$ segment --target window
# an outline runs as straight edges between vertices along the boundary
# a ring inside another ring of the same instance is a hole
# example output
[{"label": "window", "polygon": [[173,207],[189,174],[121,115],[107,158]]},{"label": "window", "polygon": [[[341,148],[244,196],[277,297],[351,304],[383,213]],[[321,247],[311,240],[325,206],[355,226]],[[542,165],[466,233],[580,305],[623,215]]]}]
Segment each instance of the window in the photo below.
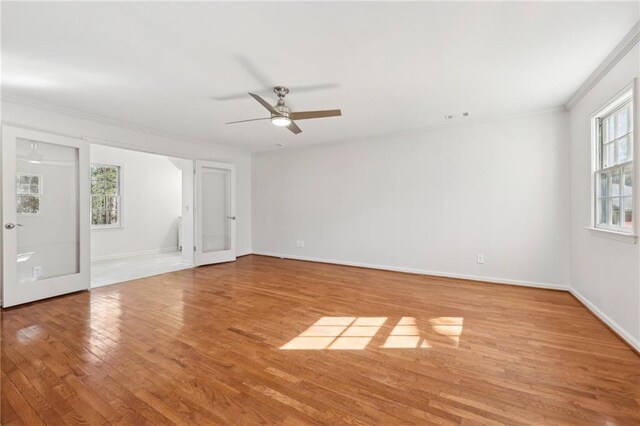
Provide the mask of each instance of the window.
[{"label": "window", "polygon": [[598,114],[594,117],[595,133],[595,162],[594,179],[595,189],[594,193],[595,227],[620,232],[631,233],[633,229],[633,117],[632,91],[628,92],[608,105]]},{"label": "window", "polygon": [[16,198],[17,213],[24,215],[38,215],[41,211],[42,181],[42,176],[33,174],[21,173],[16,175],[16,188],[17,200]]},{"label": "window", "polygon": [[91,164],[91,223],[93,227],[108,227],[121,226],[121,190],[120,186],[121,176],[121,167],[113,165]]}]

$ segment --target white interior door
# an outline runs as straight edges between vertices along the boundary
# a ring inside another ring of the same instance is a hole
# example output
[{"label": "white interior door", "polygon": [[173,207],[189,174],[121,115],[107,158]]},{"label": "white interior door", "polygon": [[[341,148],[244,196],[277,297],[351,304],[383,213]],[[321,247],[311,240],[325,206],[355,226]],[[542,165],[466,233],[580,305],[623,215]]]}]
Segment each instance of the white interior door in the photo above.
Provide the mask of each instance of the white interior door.
[{"label": "white interior door", "polygon": [[89,152],[87,144],[80,140],[3,125],[2,130],[3,294],[2,305],[6,307],[29,302],[67,293],[88,289],[90,285],[89,220]]},{"label": "white interior door", "polygon": [[195,164],[196,170],[196,228],[195,261],[196,265],[201,265],[232,261],[236,260],[236,217],[235,194],[235,166],[231,164],[197,160]]}]

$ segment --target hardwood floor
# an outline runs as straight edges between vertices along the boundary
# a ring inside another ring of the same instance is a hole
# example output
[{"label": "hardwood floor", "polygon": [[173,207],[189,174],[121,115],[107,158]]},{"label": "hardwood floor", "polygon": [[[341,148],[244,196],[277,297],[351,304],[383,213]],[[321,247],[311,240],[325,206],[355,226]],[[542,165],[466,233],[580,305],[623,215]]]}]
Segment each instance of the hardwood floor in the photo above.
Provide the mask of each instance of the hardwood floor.
[{"label": "hardwood floor", "polygon": [[636,425],[640,424],[640,358],[566,292],[498,285],[254,256],[247,256],[234,263],[184,270],[35,303],[2,311],[2,424],[217,424],[377,424]]}]

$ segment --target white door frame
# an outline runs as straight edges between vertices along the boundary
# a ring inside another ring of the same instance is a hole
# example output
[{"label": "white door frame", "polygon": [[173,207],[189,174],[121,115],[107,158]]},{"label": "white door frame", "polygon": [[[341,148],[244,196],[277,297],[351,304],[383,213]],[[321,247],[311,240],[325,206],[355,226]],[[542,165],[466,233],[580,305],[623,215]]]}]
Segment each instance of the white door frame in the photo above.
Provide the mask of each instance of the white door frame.
[{"label": "white door frame", "polygon": [[[201,160],[195,160],[195,175],[196,201],[194,210],[195,218],[195,266],[224,262],[235,261],[236,255],[236,169],[234,164],[216,162]],[[229,203],[228,216],[230,224],[230,249],[212,252],[203,252],[203,221],[202,208],[203,204],[202,171],[203,167],[228,170],[230,177],[228,185]]]},{"label": "white door frame", "polygon": [[194,199],[195,177],[194,161],[189,159],[181,159],[182,173],[182,198],[181,196],[182,210],[181,229],[182,261],[193,266],[194,262],[195,233],[194,228]]},{"label": "white door frame", "polygon": [[[90,242],[89,163],[89,146],[83,140],[37,131],[2,125],[2,215],[3,286],[2,306],[6,307],[82,290],[87,290],[90,286]],[[17,278],[17,245],[18,219],[16,209],[16,146],[18,138],[71,147],[78,149],[78,182],[79,272],[62,276],[44,279],[20,284]],[[16,226],[9,229],[6,224],[13,224]]]}]

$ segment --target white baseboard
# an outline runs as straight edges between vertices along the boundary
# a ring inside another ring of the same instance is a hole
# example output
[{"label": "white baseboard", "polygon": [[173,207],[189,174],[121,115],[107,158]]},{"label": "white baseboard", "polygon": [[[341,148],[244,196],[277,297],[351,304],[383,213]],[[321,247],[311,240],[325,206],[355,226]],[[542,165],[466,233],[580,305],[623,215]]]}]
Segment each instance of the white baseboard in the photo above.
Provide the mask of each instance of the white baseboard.
[{"label": "white baseboard", "polygon": [[179,251],[179,249],[176,245],[176,247],[171,247],[156,249],[134,252],[120,253],[112,255],[92,257],[91,262],[97,261],[116,259],[129,257],[141,255],[158,254],[171,252],[175,251]]},{"label": "white baseboard", "polygon": [[264,252],[254,251],[253,254],[314,262],[326,263],[349,266],[360,267],[383,270],[416,274],[423,275],[428,275],[469,280],[488,282],[498,284],[504,284],[539,288],[569,291],[569,286],[550,283],[543,283],[492,277],[452,273],[420,269],[399,267],[348,261],[291,255],[269,252]]},{"label": "white baseboard", "polygon": [[574,288],[570,288],[569,291],[596,316],[603,322],[609,326],[618,336],[640,353],[640,341],[629,333],[621,326],[597,307],[587,298]]}]

